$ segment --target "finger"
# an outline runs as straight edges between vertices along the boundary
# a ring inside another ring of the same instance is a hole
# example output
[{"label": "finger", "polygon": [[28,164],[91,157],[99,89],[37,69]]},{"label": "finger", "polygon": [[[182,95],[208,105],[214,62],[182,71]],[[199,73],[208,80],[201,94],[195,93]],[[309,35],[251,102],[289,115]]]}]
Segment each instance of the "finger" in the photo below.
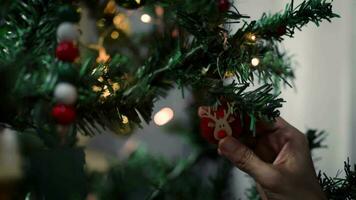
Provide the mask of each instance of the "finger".
[{"label": "finger", "polygon": [[274,175],[274,170],[270,164],[264,162],[259,158],[256,155],[253,151],[239,141],[232,137],[227,137],[222,140],[220,140],[219,145],[220,153],[226,157],[238,168],[252,176],[255,180],[260,181],[260,180],[264,182],[264,179],[269,178],[273,173]]},{"label": "finger", "polygon": [[267,196],[263,188],[260,184],[256,182],[256,188],[259,194],[261,199],[264,200],[268,200]]}]

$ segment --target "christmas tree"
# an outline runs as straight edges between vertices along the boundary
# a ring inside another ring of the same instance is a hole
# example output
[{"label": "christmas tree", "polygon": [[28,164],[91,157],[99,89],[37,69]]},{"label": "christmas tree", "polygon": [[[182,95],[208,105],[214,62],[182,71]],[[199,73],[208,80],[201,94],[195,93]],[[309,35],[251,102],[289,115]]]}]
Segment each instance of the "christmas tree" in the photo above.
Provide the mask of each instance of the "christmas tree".
[{"label": "christmas tree", "polygon": [[[229,189],[232,165],[217,155],[215,143],[228,134],[243,140],[254,135],[257,121],[271,122],[280,115],[278,110],[284,101],[279,96],[281,85],[291,86],[294,76],[290,58],[279,46],[285,37],[293,37],[294,33],[310,23],[318,24],[324,20],[329,21],[338,15],[333,12],[331,1],[323,0],[306,0],[296,6],[292,0],[283,11],[275,14],[263,14],[258,21],[248,21],[249,16],[239,12],[238,7],[228,0],[120,0],[98,1],[40,0],[12,1],[6,0],[1,4],[0,39],[0,82],[2,100],[0,120],[2,127],[14,130],[20,139],[20,150],[24,161],[20,172],[15,173],[16,182],[6,184],[10,188],[3,199],[83,199],[87,198],[110,199],[232,199]],[[181,89],[183,98],[186,90],[191,91],[195,97],[190,109],[192,126],[188,128],[177,125],[172,127],[172,132],[178,132],[188,139],[194,150],[188,157],[173,163],[150,155],[140,147],[123,162],[111,166],[107,174],[89,173],[85,170],[85,152],[76,145],[78,135],[93,136],[109,130],[119,135],[127,135],[142,124],[151,120],[153,104],[175,86]],[[96,20],[96,30],[100,36],[97,43],[86,42],[83,37],[91,31],[77,25],[88,17]],[[338,197],[343,188],[335,191],[339,185],[328,177],[322,182],[329,194]],[[321,134],[311,130],[309,134],[311,148],[320,147]],[[144,29],[136,30],[131,25],[134,15],[140,15],[141,22],[148,24]],[[207,174],[203,169],[210,161],[216,169]],[[258,198],[253,191],[249,198]]]}]

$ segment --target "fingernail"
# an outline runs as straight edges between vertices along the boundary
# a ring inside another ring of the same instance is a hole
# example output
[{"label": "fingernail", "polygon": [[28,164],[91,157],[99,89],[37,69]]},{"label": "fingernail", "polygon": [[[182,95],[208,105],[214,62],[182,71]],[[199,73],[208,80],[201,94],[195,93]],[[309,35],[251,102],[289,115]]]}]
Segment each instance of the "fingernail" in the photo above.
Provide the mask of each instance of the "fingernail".
[{"label": "fingernail", "polygon": [[230,152],[234,151],[235,147],[236,149],[236,144],[234,140],[231,138],[228,138],[224,139],[221,143],[219,149],[220,147],[221,151]]},{"label": "fingernail", "polygon": [[220,149],[218,147],[217,151],[220,156],[222,155],[222,153]]}]

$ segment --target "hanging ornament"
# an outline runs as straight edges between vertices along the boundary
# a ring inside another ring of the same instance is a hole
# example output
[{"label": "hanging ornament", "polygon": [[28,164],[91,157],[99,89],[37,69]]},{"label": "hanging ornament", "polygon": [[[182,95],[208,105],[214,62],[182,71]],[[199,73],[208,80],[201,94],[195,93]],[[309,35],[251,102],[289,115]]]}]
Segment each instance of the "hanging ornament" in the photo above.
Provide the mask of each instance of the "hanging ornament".
[{"label": "hanging ornament", "polygon": [[80,15],[74,7],[70,5],[63,5],[65,6],[60,6],[57,12],[58,14],[58,16],[63,22],[68,21],[66,22],[71,22],[75,23],[79,22],[80,18]]},{"label": "hanging ornament", "polygon": [[202,137],[210,143],[217,144],[219,140],[220,140],[227,136],[231,136],[238,137],[242,132],[242,125],[239,117],[234,114],[231,106],[228,104],[226,105],[221,105],[214,109],[213,107],[200,107],[198,111],[200,118],[200,129]]},{"label": "hanging ornament", "polygon": [[80,35],[79,27],[76,25],[72,23],[68,22],[64,22],[60,24],[57,29],[57,38],[58,42],[67,41],[77,41]]},{"label": "hanging ornament", "polygon": [[59,43],[56,49],[56,57],[60,60],[67,62],[74,62],[76,58],[80,57],[79,56],[79,51],[77,47],[75,46],[73,42],[69,41],[63,41]]},{"label": "hanging ornament", "polygon": [[118,5],[127,9],[136,9],[144,5],[145,1],[146,0],[115,0]]},{"label": "hanging ornament", "polygon": [[76,112],[74,107],[62,104],[58,104],[52,108],[52,115],[57,122],[62,125],[66,125],[70,124],[74,122],[76,118]]},{"label": "hanging ornament", "polygon": [[55,99],[58,103],[62,103],[67,105],[71,105],[75,103],[77,99],[77,92],[76,87],[71,84],[63,82],[64,83],[58,83],[55,88],[54,91],[54,95]]},{"label": "hanging ornament", "polygon": [[230,8],[231,4],[229,0],[217,0],[218,2],[218,7],[221,12],[227,12]]}]

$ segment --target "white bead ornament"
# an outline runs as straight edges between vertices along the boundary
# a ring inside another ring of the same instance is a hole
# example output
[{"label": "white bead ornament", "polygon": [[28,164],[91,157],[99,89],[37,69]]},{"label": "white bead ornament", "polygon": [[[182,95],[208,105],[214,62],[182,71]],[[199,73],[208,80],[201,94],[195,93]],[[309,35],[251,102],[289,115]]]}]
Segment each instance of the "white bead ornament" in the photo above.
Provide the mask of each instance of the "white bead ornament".
[{"label": "white bead ornament", "polygon": [[71,105],[75,103],[77,99],[77,92],[76,87],[68,83],[64,83],[64,82],[62,83],[58,83],[55,88],[54,93],[55,100],[59,103],[62,103],[67,105]]},{"label": "white bead ornament", "polygon": [[77,41],[80,35],[79,27],[76,25],[72,23],[68,22],[64,22],[60,24],[57,29],[57,38],[58,42],[65,41]]}]

